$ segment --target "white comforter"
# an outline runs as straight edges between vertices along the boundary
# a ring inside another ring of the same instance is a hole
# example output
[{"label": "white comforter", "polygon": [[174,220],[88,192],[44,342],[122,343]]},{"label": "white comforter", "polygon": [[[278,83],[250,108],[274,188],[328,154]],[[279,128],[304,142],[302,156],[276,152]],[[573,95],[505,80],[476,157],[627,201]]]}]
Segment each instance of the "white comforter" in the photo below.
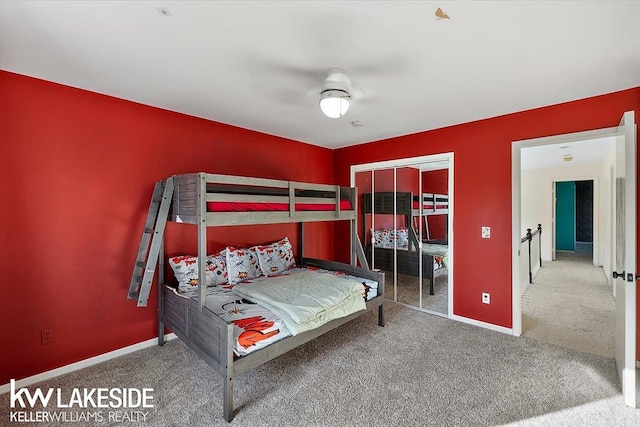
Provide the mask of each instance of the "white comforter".
[{"label": "white comforter", "polygon": [[241,284],[234,286],[233,293],[263,306],[279,316],[294,335],[316,328],[334,319],[343,317],[366,308],[366,304],[363,297],[363,285],[359,282],[330,274],[324,274],[314,271],[305,271],[297,274],[272,277],[256,283]]}]

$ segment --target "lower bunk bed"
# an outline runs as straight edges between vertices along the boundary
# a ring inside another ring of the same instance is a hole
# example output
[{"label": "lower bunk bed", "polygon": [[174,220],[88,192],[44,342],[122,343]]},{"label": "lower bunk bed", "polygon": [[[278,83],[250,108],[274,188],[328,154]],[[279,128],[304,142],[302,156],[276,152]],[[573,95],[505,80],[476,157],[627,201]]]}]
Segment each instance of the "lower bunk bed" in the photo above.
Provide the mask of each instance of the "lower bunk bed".
[{"label": "lower bunk bed", "polygon": [[[420,238],[413,225],[413,219],[433,214],[448,213],[448,195],[443,195],[423,193],[422,197],[415,196],[410,192],[399,192],[387,192],[365,193],[363,197],[363,205],[361,213],[362,223],[361,236],[365,245],[365,257],[368,263],[377,269],[392,271],[397,267],[397,273],[418,276],[422,274],[423,279],[429,280],[429,295],[435,295],[434,282],[436,278],[447,273],[448,249],[447,241],[430,241]],[[397,229],[368,229],[367,215],[385,215],[402,216],[404,223],[402,227]],[[372,260],[372,246],[375,252]],[[397,253],[397,265],[394,261]],[[422,267],[419,266],[422,257]]]},{"label": "lower bunk bed", "polygon": [[[159,345],[164,345],[164,327],[168,328],[213,368],[223,379],[223,415],[226,421],[233,420],[233,379],[238,376],[287,352],[372,310],[378,309],[378,325],[384,326],[383,304],[384,300],[384,286],[377,286],[384,283],[383,273],[336,262],[304,258],[301,266],[294,271],[317,271],[328,275],[358,280],[361,285],[362,309],[334,319],[311,329],[291,332],[288,322],[284,322],[261,305],[251,310],[253,304],[228,288],[220,287],[216,290],[208,291],[204,309],[200,309],[197,294],[183,295],[170,286],[160,286],[159,305]],[[244,283],[234,286],[244,288]]]},{"label": "lower bunk bed", "polygon": [[[422,278],[429,281],[429,294],[434,296],[434,279],[448,273],[447,267],[448,245],[429,243],[422,243]],[[397,255],[397,272],[400,274],[405,274],[418,277],[420,273],[419,254],[416,250],[410,250],[406,247],[399,247],[395,252]],[[367,260],[374,268],[387,271],[394,271],[394,249],[392,248],[373,246],[375,253],[375,257],[372,264],[372,245],[367,245],[365,249],[365,253]]]}]

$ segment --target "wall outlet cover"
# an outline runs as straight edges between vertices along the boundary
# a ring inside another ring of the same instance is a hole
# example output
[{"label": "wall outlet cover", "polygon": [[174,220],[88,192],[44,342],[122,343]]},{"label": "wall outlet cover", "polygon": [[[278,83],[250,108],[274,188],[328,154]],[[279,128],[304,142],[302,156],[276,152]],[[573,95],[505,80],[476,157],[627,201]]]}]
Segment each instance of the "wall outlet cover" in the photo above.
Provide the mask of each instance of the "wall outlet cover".
[{"label": "wall outlet cover", "polygon": [[481,228],[481,232],[482,238],[490,238],[490,227],[486,226],[484,226]]},{"label": "wall outlet cover", "polygon": [[54,330],[51,328],[47,328],[49,329],[45,329],[41,330],[41,344],[44,345],[53,343],[54,339]]},{"label": "wall outlet cover", "polygon": [[490,294],[488,293],[482,293],[482,303],[486,304],[490,304]]}]

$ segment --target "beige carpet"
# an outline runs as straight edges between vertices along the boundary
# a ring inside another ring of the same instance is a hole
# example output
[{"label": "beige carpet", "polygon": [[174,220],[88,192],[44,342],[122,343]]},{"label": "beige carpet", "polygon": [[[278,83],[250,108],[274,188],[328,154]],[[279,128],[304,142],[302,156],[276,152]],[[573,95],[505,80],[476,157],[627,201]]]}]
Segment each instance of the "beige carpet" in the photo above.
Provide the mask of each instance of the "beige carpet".
[{"label": "beige carpet", "polygon": [[[103,427],[131,427],[296,426],[311,427],[348,426],[485,427],[490,426],[531,427],[577,427],[640,426],[640,412],[624,405],[613,359],[566,349],[531,339],[515,337],[413,310],[393,303],[386,303],[386,327],[378,327],[375,313],[369,313],[236,378],[234,382],[235,419],[230,425],[222,419],[222,378],[179,340],[172,340],[163,347],[152,347],[34,385],[29,390],[59,388],[66,397],[77,387],[153,388],[153,404],[144,422],[119,422],[108,419],[109,412],[124,413],[123,409],[101,409],[105,421],[96,423],[32,423],[40,427],[88,426]],[[0,426],[18,426],[23,424],[10,422],[10,395],[0,395]],[[83,412],[59,408],[58,412]],[[48,411],[56,411],[56,405],[49,405]]]},{"label": "beige carpet", "polygon": [[603,269],[592,265],[592,256],[558,253],[556,261],[544,261],[542,266],[522,298],[523,336],[529,338],[587,353],[613,358],[615,357],[615,303]]},{"label": "beige carpet", "polygon": [[434,295],[429,295],[429,280],[423,279],[422,292],[422,305],[420,308],[420,298],[419,277],[403,274],[398,274],[397,301],[394,300],[394,277],[392,272],[385,271],[385,295],[386,299],[416,307],[433,312],[448,315],[448,275],[446,274],[437,277],[434,282]]}]

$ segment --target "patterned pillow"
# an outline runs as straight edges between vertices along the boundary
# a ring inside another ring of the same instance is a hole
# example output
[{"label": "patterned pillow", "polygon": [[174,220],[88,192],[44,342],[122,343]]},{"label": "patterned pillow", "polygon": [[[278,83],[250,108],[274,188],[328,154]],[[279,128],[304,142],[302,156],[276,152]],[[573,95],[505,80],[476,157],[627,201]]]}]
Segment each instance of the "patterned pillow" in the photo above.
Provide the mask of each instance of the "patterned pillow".
[{"label": "patterned pillow", "polygon": [[383,248],[394,248],[397,240],[398,248],[404,248],[408,247],[408,229],[402,228],[398,230],[381,229],[383,230],[371,230],[374,237],[374,247]]},{"label": "patterned pillow", "polygon": [[397,230],[395,234],[397,239],[397,243],[399,248],[407,248],[408,246],[408,229],[406,228],[401,228]]},{"label": "patterned pillow", "polygon": [[280,274],[287,270],[296,266],[292,246],[287,237],[286,237],[281,240],[266,246],[255,246],[261,270],[265,276],[272,276]]},{"label": "patterned pillow", "polygon": [[262,274],[255,248],[244,248],[226,247],[226,262],[228,273],[228,280],[229,284],[234,285],[243,281],[255,278]]},{"label": "patterned pillow", "polygon": [[[169,258],[169,263],[178,282],[178,290],[181,294],[187,292],[198,286],[198,257],[186,255],[188,256],[178,256]],[[227,275],[226,264],[224,256],[219,253],[207,257],[206,266],[206,286],[213,286],[227,282]]]},{"label": "patterned pillow", "polygon": [[223,250],[215,254],[207,256],[207,260],[213,264],[213,285],[217,285],[224,284],[228,282],[228,272],[226,262],[226,250]]}]

